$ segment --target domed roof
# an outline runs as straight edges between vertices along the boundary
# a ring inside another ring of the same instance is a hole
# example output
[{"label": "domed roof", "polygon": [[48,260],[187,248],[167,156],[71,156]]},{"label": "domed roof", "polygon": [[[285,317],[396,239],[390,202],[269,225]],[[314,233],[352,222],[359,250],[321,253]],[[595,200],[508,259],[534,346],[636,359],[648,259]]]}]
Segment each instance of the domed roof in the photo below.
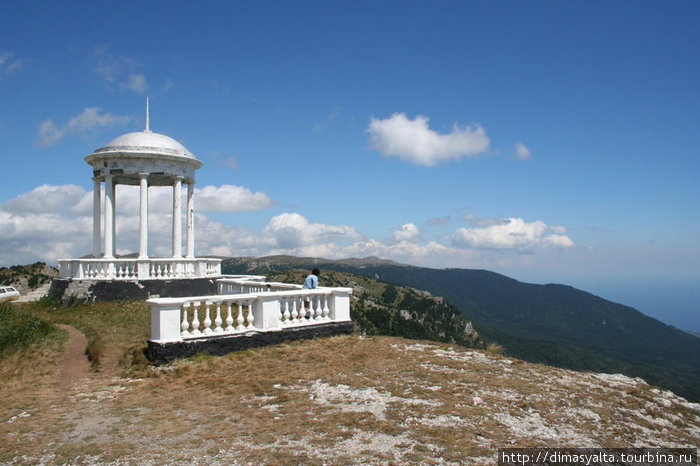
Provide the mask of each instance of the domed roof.
[{"label": "domed roof", "polygon": [[93,155],[115,153],[150,154],[157,155],[166,155],[187,158],[197,160],[195,156],[190,152],[180,143],[168,136],[150,131],[128,133],[120,136],[114,139],[104,146],[94,151]]}]

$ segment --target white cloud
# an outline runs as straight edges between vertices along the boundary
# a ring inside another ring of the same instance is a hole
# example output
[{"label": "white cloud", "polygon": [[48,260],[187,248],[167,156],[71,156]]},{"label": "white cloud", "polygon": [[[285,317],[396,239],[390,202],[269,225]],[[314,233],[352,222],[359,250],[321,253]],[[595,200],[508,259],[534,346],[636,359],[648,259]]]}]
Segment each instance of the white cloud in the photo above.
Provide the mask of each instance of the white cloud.
[{"label": "white cloud", "polygon": [[515,154],[518,159],[525,160],[529,159],[533,156],[529,148],[524,144],[520,142],[519,141],[516,145],[515,150]]},{"label": "white cloud", "polygon": [[[209,185],[202,188],[195,188],[194,200],[196,212],[235,212],[261,210],[274,205],[274,200],[262,192],[252,192],[245,187],[230,185],[223,185],[219,187]],[[138,186],[116,185],[116,196],[117,214],[121,216],[137,215],[140,207],[140,191]],[[171,214],[173,193],[172,187],[153,186],[149,188],[148,193],[149,214],[160,215]],[[92,215],[93,201],[93,193],[83,191],[82,197],[75,204],[71,210],[73,214]],[[181,205],[186,207],[186,189],[182,189]]]},{"label": "white cloud", "polygon": [[[76,185],[41,185],[0,205],[0,264],[6,265],[28,263],[40,260],[54,262],[61,258],[80,257],[91,252],[92,244],[92,216],[93,192]],[[276,247],[274,238],[251,234],[244,229],[232,227],[211,220],[204,215],[197,213],[195,223],[196,253],[201,254],[221,254],[227,249],[235,254],[247,251],[262,252],[271,247]],[[168,187],[151,187],[149,191],[149,253],[154,256],[168,257],[172,251],[172,189]],[[211,186],[195,191],[195,208],[198,213],[209,204],[210,210],[223,211],[236,211],[267,207],[273,201],[263,193],[253,193],[242,187],[226,185],[219,188]],[[116,198],[117,212],[117,252],[121,255],[138,251],[139,231],[139,187],[118,185]],[[205,193],[199,205],[197,199],[200,191]],[[182,206],[186,205],[184,192]],[[323,236],[317,232],[316,238]]]},{"label": "white cloud", "polygon": [[414,241],[420,238],[420,231],[414,223],[408,223],[401,226],[394,231],[392,237],[395,242],[407,241],[409,242]]},{"label": "white cloud", "polygon": [[37,213],[56,213],[70,208],[79,202],[86,195],[86,191],[82,187],[75,185],[61,185],[57,186],[44,184],[27,193],[22,194],[0,205],[0,209],[6,212],[16,214]]},{"label": "white cloud", "polygon": [[223,185],[219,187],[207,186],[195,190],[195,196],[196,210],[201,211],[232,212],[258,210],[268,208],[274,204],[274,200],[266,194],[262,192],[252,192],[245,187],[229,185]]},{"label": "white cloud", "polygon": [[272,218],[263,231],[263,235],[270,239],[270,245],[285,249],[290,249],[302,246],[326,242],[331,240],[348,239],[357,239],[361,237],[354,227],[343,225],[329,225],[325,224],[311,223],[304,217],[297,213],[284,213]]},{"label": "white cloud", "polygon": [[[314,223],[299,213],[285,213],[271,217],[262,231],[254,231],[213,220],[203,213],[200,205],[210,203],[210,210],[223,209],[236,210],[247,204],[243,201],[219,201],[220,197],[241,195],[243,200],[250,194],[253,203],[256,195],[244,188],[226,185],[218,188],[211,186],[201,189],[208,194],[198,201],[196,192],[195,249],[196,255],[253,255],[286,254],[321,257],[332,259],[375,256],[400,262],[429,267],[446,267],[499,268],[531,262],[534,256],[516,253],[538,249],[562,249],[574,246],[564,227],[547,225],[540,221],[530,223],[518,218],[500,220],[471,218],[482,225],[472,228],[460,228],[453,235],[437,240],[421,241],[421,231],[413,222],[399,226],[388,241],[366,238],[352,226]],[[42,185],[0,205],[0,265],[22,264],[42,260],[55,263],[58,259],[84,256],[92,250],[92,192],[75,185],[52,186]],[[149,254],[154,257],[168,257],[172,251],[172,189],[165,187],[149,188]],[[117,250],[120,255],[138,251],[139,233],[139,187],[119,185],[117,189]]]},{"label": "white cloud", "polygon": [[95,54],[97,58],[97,63],[94,70],[102,79],[107,89],[111,91],[127,89],[141,94],[147,91],[150,87],[144,74],[138,71],[144,67],[137,60],[124,56],[117,57],[109,53],[109,45],[103,45],[95,48]]},{"label": "white cloud", "polygon": [[566,230],[562,227],[546,225],[542,220],[529,223],[519,218],[507,218],[502,223],[476,228],[460,228],[452,236],[453,244],[457,247],[495,249],[511,249],[521,251],[526,251],[535,248],[558,247],[571,247],[575,245],[571,239],[564,234]]},{"label": "white cloud", "polygon": [[47,119],[40,124],[37,142],[40,146],[44,147],[52,145],[57,143],[65,137],[70,136],[80,136],[96,130],[100,128],[111,127],[117,125],[125,125],[131,121],[133,117],[100,113],[102,109],[95,107],[86,108],[78,115],[69,119],[66,123],[59,127],[51,119]]},{"label": "white cloud", "polygon": [[395,156],[412,163],[425,166],[432,166],[438,163],[459,159],[463,157],[472,157],[480,155],[488,150],[490,141],[483,128],[477,125],[473,127],[467,126],[461,127],[455,123],[451,132],[447,134],[440,134],[428,127],[428,117],[419,115],[412,121],[403,113],[394,113],[391,117],[382,120],[372,117],[367,131],[370,133],[370,146],[386,156]]},{"label": "white cloud", "polygon": [[0,52],[0,77],[11,73],[17,70],[21,69],[23,63],[22,60],[15,58],[14,54],[10,52]]},{"label": "white cloud", "polygon": [[149,89],[149,85],[144,75],[142,74],[130,74],[127,81],[122,85],[126,88],[134,91],[138,93],[145,93]]}]

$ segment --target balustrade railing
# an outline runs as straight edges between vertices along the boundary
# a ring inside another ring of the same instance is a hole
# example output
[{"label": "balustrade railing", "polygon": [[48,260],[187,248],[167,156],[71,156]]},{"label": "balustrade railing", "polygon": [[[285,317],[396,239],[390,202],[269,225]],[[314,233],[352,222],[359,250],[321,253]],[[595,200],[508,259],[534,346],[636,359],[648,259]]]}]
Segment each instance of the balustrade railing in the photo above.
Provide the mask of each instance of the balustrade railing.
[{"label": "balustrade railing", "polygon": [[59,260],[59,278],[66,278],[84,280],[132,280],[155,279],[204,278],[221,276],[221,259],[203,258],[148,258],[144,259],[132,258],[89,258],[87,259],[73,259]]},{"label": "balustrade railing", "polygon": [[265,276],[243,275],[236,276],[227,276],[221,279],[217,280],[217,284],[218,294],[222,295],[227,294],[235,294],[254,293],[278,291],[297,290],[302,289],[301,285],[292,284],[277,282],[265,282]]},{"label": "balustrade railing", "polygon": [[151,308],[152,325],[151,342],[162,343],[182,341],[192,339],[231,335],[253,331],[272,331],[295,327],[320,324],[328,322],[350,322],[349,298],[352,288],[334,288],[300,289],[267,291],[267,284],[280,288],[287,284],[258,282],[257,285],[264,285],[260,291],[237,294],[176,298],[154,298],[147,301]]}]

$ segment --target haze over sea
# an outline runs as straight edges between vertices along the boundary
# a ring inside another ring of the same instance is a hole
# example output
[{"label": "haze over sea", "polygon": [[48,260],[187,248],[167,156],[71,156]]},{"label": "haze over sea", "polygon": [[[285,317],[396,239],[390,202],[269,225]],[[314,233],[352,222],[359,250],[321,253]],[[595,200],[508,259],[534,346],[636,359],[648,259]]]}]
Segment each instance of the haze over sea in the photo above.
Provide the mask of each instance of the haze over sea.
[{"label": "haze over sea", "polygon": [[[0,266],[81,256],[91,251],[92,172],[83,157],[124,133],[144,130],[146,95],[151,97],[150,129],[180,141],[205,164],[196,174],[196,254],[229,256],[283,254],[332,258],[375,256],[421,266],[487,269],[530,283],[564,283],[632,307],[679,328],[700,331],[700,218],[697,214],[700,127],[700,1],[453,2],[400,1],[211,2],[159,1],[110,5],[100,2],[41,3],[4,0],[0,22],[0,141],[4,177],[0,189]],[[170,190],[150,189],[150,256],[170,254]],[[118,186],[118,253],[138,251],[138,189]]]}]

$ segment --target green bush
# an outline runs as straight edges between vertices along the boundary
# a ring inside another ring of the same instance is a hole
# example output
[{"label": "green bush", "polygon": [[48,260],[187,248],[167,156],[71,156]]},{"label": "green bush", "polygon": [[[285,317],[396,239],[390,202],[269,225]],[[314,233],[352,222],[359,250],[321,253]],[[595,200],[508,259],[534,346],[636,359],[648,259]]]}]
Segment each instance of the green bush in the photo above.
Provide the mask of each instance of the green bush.
[{"label": "green bush", "polygon": [[36,314],[15,307],[9,303],[0,303],[0,357],[29,346],[35,342],[44,338],[55,329],[48,323],[39,318]]}]

